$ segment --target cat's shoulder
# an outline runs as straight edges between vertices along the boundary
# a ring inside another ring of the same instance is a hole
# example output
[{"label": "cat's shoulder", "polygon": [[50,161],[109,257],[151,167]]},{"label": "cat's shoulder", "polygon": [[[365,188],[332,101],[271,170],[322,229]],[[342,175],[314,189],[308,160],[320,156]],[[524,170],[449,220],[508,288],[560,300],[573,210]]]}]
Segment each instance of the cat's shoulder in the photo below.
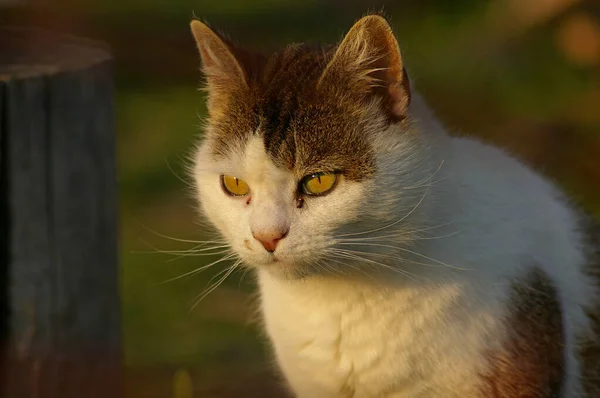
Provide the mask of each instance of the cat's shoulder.
[{"label": "cat's shoulder", "polygon": [[555,182],[541,171],[536,169],[504,148],[488,143],[473,137],[459,137],[450,138],[447,153],[447,174],[459,188],[463,188],[465,194],[474,199],[473,195],[484,195],[487,199],[480,202],[493,205],[500,202],[505,206],[514,205],[517,212],[519,208],[534,207],[542,207],[546,212],[550,210],[546,205],[558,212],[570,212],[568,203],[564,200],[560,190]]}]

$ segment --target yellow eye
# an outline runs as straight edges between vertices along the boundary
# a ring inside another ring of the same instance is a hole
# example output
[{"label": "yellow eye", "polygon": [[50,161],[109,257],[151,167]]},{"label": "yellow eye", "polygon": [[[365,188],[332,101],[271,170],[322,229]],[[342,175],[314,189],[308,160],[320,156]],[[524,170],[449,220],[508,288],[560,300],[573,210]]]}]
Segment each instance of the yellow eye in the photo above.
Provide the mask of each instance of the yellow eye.
[{"label": "yellow eye", "polygon": [[243,196],[247,195],[250,191],[248,184],[242,180],[232,176],[228,175],[221,175],[221,184],[224,191],[230,195],[235,196]]},{"label": "yellow eye", "polygon": [[334,173],[316,173],[311,175],[305,176],[301,181],[301,185],[302,189],[305,194],[317,196],[326,194],[334,188],[337,180],[337,175]]}]

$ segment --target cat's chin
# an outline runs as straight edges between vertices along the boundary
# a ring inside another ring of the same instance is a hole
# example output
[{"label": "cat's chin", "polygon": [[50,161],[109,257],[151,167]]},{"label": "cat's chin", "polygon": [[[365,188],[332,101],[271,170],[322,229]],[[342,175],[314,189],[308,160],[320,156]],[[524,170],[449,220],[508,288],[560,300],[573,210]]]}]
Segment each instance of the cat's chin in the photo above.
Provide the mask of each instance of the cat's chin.
[{"label": "cat's chin", "polygon": [[272,276],[278,279],[290,281],[297,280],[305,279],[319,274],[319,272],[314,269],[310,267],[298,267],[272,266],[264,267],[264,270]]},{"label": "cat's chin", "polygon": [[246,261],[247,265],[261,272],[266,272],[279,279],[290,280],[301,279],[309,276],[315,274],[315,268],[305,264],[300,264],[284,259],[280,259],[274,256],[268,260],[258,261]]}]

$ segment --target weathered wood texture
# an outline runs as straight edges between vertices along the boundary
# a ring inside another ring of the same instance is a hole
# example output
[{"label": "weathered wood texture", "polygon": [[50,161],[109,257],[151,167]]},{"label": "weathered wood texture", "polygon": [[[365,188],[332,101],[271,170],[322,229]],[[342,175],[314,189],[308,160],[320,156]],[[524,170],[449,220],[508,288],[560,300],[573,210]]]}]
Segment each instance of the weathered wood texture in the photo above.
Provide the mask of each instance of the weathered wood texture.
[{"label": "weathered wood texture", "polygon": [[1,396],[47,398],[118,397],[120,393],[121,356],[117,240],[117,218],[112,63],[106,48],[94,42],[25,29],[0,29],[0,162],[1,166],[0,239],[0,307],[3,324],[4,358]]}]

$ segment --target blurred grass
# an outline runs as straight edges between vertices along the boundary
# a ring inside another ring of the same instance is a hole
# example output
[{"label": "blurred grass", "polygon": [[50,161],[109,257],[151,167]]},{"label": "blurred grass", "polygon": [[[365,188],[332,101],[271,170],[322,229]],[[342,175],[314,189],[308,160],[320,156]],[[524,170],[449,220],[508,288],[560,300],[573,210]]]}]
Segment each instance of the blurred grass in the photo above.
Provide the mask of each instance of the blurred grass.
[{"label": "blurred grass", "polygon": [[203,97],[196,89],[194,85],[184,86],[161,86],[150,88],[141,87],[137,90],[122,90],[118,92],[117,100],[119,140],[118,150],[119,154],[119,166],[120,192],[124,198],[136,201],[154,193],[166,192],[177,188],[182,181],[188,178],[185,168],[194,140],[198,136],[200,119],[204,116]]}]

